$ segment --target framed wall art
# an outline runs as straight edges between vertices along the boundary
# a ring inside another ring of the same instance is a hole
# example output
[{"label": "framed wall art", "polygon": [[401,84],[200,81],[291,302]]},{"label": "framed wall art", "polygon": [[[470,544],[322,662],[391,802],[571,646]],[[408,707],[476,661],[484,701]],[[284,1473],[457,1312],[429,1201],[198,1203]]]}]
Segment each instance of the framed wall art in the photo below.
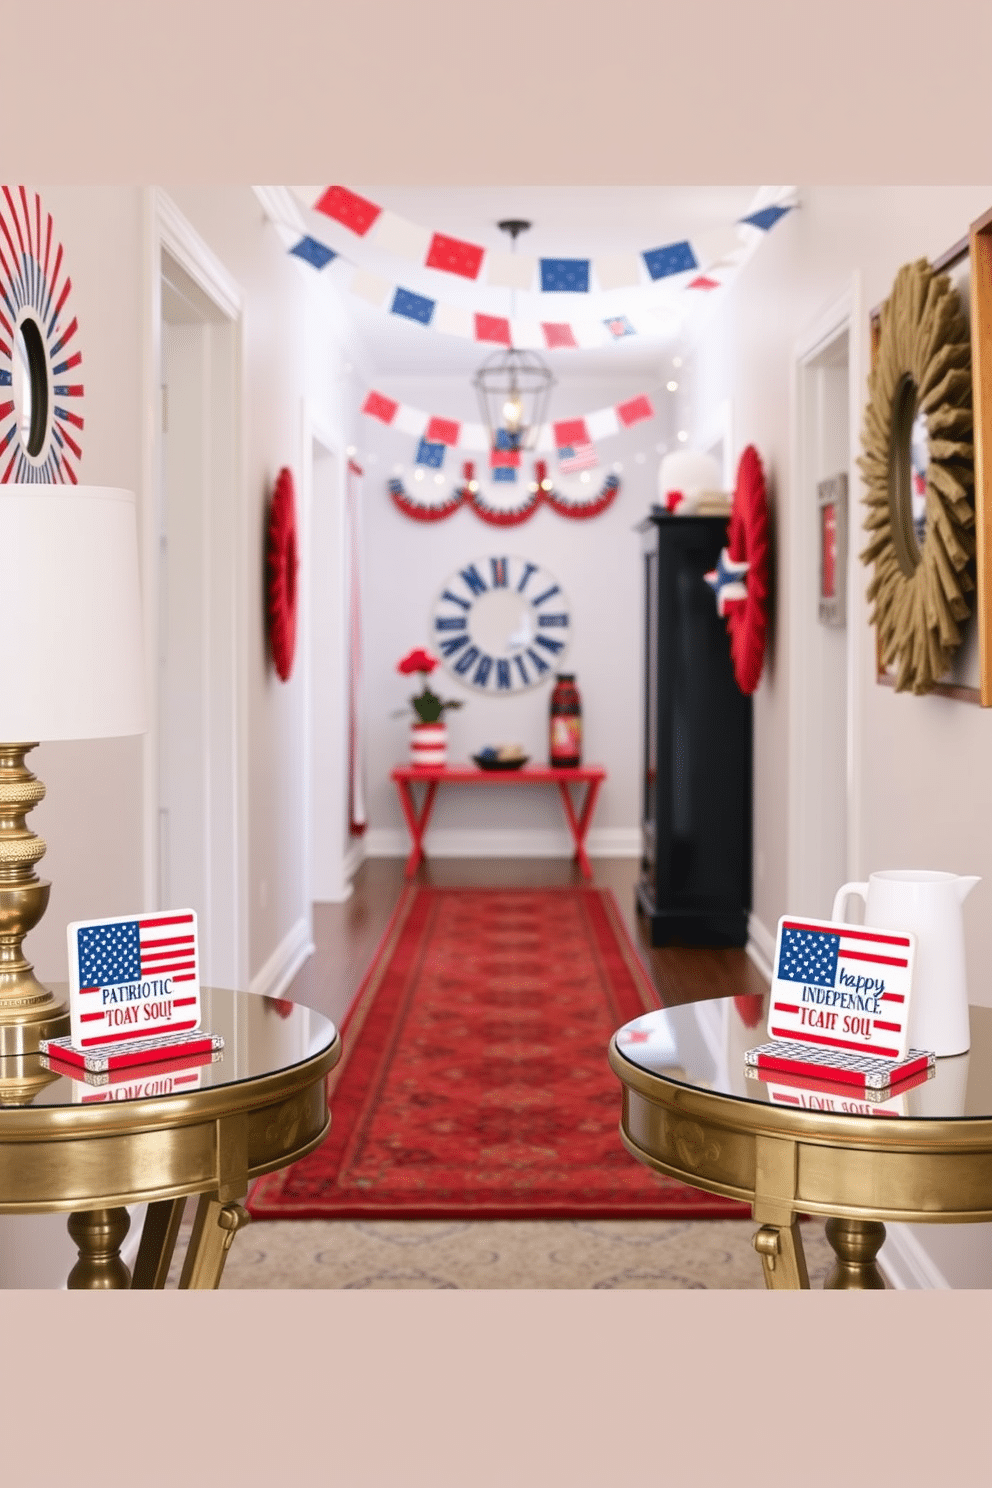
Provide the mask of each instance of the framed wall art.
[{"label": "framed wall art", "polygon": [[819,547],[819,576],[818,617],[821,623],[842,628],[846,622],[846,579],[848,482],[846,473],[842,472],[819,483],[817,487]]}]

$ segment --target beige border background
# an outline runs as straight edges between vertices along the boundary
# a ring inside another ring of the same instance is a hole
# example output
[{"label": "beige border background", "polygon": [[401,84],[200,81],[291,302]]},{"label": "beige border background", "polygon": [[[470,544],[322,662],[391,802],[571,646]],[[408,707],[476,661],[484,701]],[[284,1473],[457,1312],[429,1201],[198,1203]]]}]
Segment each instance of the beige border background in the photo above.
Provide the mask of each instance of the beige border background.
[{"label": "beige border background", "polygon": [[[805,1485],[844,1477],[979,1485],[987,1477],[984,1384],[991,1302],[987,1293],[788,1297],[743,1293],[402,1293],[93,1295],[6,1293],[0,1389],[3,1476],[32,1484],[256,1484],[334,1483],[353,1488],[605,1488],[606,1483],[763,1484],[782,1473]],[[734,181],[957,182],[988,178],[987,74],[992,8],[978,1],[834,0],[830,7],[801,1],[507,0],[477,10],[462,0],[167,0],[156,7],[131,0],[3,0],[3,179],[10,181],[343,180],[352,184],[515,181],[555,183]]]}]

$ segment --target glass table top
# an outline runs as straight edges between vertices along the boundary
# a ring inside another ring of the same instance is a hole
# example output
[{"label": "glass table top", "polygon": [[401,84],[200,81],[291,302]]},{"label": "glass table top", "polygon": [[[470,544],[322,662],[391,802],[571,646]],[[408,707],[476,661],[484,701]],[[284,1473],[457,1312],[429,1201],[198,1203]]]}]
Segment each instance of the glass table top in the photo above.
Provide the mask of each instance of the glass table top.
[{"label": "glass table top", "polygon": [[[319,1013],[299,1004],[250,993],[238,993],[227,989],[201,988],[201,1032],[221,1035],[224,1047],[212,1054],[110,1071],[107,1075],[55,1074],[43,1067],[39,1056],[0,1060],[0,1106],[74,1106],[149,1098],[238,1084],[302,1064],[329,1048],[336,1036],[335,1024]],[[53,984],[52,991],[67,999],[68,987]]]},{"label": "glass table top", "polygon": [[799,1081],[794,1074],[755,1079],[745,1074],[745,1052],[769,1040],[766,1023],[768,994],[706,1000],[650,1012],[624,1025],[616,1034],[617,1051],[633,1066],[668,1082],[741,1100],[847,1116],[899,1116],[935,1120],[992,1118],[992,1008],[970,1007],[971,1047],[967,1054],[937,1059],[934,1073],[913,1086],[910,1082],[882,1099],[867,1098],[864,1092],[830,1083],[829,1077]]}]

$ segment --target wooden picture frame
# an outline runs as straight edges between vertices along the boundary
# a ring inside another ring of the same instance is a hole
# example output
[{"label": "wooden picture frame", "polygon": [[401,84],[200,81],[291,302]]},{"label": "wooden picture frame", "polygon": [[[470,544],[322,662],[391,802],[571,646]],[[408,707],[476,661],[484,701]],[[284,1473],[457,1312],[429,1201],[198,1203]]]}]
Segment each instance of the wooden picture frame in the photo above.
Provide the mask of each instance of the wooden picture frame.
[{"label": "wooden picture frame", "polygon": [[[970,226],[969,233],[931,263],[936,272],[951,272],[967,258],[969,262],[969,314],[971,350],[973,414],[975,531],[976,539],[976,591],[974,611],[978,657],[978,686],[953,681],[936,683],[927,694],[992,707],[992,208]],[[870,353],[872,369],[876,364],[879,341],[881,306],[876,306],[870,313]],[[894,679],[883,665],[880,643],[876,634],[876,680],[880,685],[894,687]]]}]

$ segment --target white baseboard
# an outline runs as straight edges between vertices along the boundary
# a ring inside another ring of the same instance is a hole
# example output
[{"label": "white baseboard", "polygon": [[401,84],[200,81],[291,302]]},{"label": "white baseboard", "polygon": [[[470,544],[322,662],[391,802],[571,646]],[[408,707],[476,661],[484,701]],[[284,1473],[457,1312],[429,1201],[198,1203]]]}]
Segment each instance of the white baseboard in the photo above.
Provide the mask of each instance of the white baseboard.
[{"label": "white baseboard", "polygon": [[281,996],[303,964],[314,951],[308,919],[301,916],[249,983],[249,993],[275,997]]},{"label": "white baseboard", "polygon": [[755,914],[750,913],[748,925],[748,941],[746,947],[747,954],[761,973],[770,983],[772,979],[772,965],[774,957],[775,938]]},{"label": "white baseboard", "polygon": [[888,1284],[894,1289],[950,1290],[950,1284],[907,1225],[893,1223],[886,1225],[886,1238],[878,1259]]},{"label": "white baseboard", "polygon": [[[502,830],[440,829],[426,833],[425,850],[427,856],[446,858],[483,857],[505,858],[510,857],[571,857],[575,849],[568,831],[551,829],[510,829]],[[641,834],[639,828],[592,828],[587,835],[585,847],[588,857],[639,857],[641,852]],[[410,838],[403,829],[369,829],[364,838],[366,856],[378,858],[406,857],[410,850]]]}]

